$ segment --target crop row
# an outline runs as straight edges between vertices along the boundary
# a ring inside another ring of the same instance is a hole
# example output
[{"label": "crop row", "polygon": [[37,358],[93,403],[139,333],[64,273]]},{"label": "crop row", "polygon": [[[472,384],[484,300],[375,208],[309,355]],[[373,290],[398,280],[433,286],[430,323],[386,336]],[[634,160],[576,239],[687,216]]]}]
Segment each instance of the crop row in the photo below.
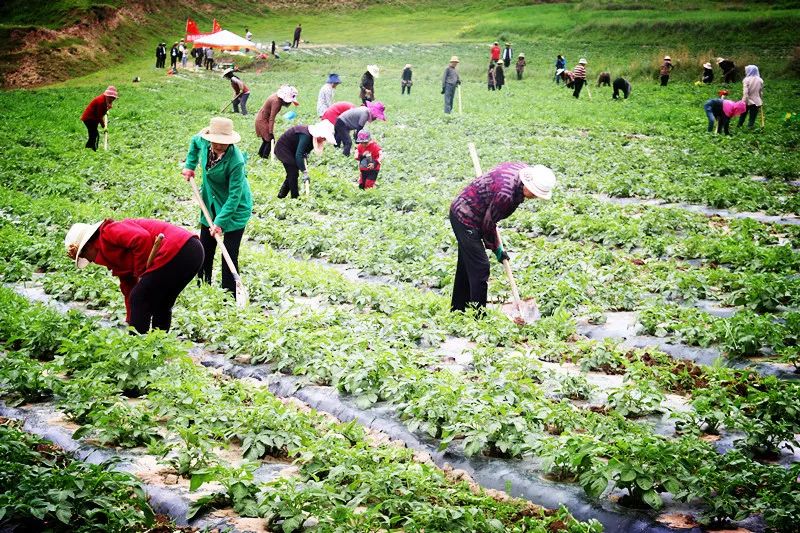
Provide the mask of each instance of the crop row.
[{"label": "crop row", "polygon": [[[411,450],[374,440],[357,424],[343,424],[280,401],[263,389],[211,375],[188,359],[184,345],[160,332],[135,337],[122,330],[98,329],[96,322],[71,313],[66,317],[4,290],[0,291],[0,340],[7,351],[0,361],[4,395],[23,401],[37,401],[51,396],[70,419],[81,425],[75,437],[90,436],[101,444],[128,447],[147,445],[180,475],[191,478],[193,489],[211,480],[221,484],[225,490],[196,500],[193,513],[209,507],[232,507],[242,516],[261,516],[286,531],[297,531],[312,517],[324,531],[346,526],[355,532],[400,527],[410,530],[484,531],[544,531],[550,526],[576,532],[599,531],[599,524],[574,522],[565,511],[549,512],[518,500],[495,497],[464,483],[452,483],[435,466],[415,461]],[[253,481],[253,472],[262,457],[292,458],[299,467],[298,475],[265,483]],[[238,445],[245,460],[240,466],[226,465],[214,455],[214,448]],[[128,397],[142,399],[133,406]]]},{"label": "crop row", "polygon": [[[190,337],[231,355],[247,354],[253,362],[270,362],[283,371],[299,374],[316,383],[329,383],[355,396],[362,407],[382,399],[391,403],[411,429],[421,429],[447,443],[456,438],[468,454],[481,452],[505,456],[533,455],[545,458],[562,450],[552,435],[570,433],[603,435],[611,442],[620,442],[620,449],[599,448],[598,458],[619,457],[629,465],[637,465],[641,458],[628,456],[624,444],[637,436],[649,446],[665,447],[672,453],[684,453],[687,440],[706,450],[705,461],[716,461],[717,453],[697,438],[685,437],[675,440],[657,436],[644,425],[625,420],[659,410],[664,395],[658,389],[693,391],[695,382],[715,396],[725,396],[737,385],[746,392],[715,410],[712,403],[697,401],[682,422],[683,432],[718,431],[722,428],[743,430],[748,436],[740,442],[744,453],[773,454],[795,435],[798,419],[788,398],[798,394],[795,385],[726,370],[696,369],[673,361],[662,353],[656,370],[651,356],[646,365],[639,355],[626,357],[624,352],[606,344],[586,343],[582,354],[561,343],[561,349],[587,368],[627,373],[625,386],[609,394],[608,413],[593,413],[556,399],[547,399],[540,384],[550,380],[530,355],[502,351],[490,342],[481,353],[498,354],[499,361],[485,355],[467,375],[444,371],[430,372],[438,359],[409,347],[419,342],[431,342],[446,332],[430,331],[433,322],[415,322],[407,317],[425,316],[424,310],[442,313],[441,302],[437,311],[432,295],[422,295],[418,301],[401,302],[399,289],[365,286],[357,289],[321,276],[320,270],[302,266],[293,267],[277,254],[270,260],[252,258],[261,276],[254,286],[263,288],[254,295],[259,304],[272,299],[270,316],[237,312],[222,302],[210,306],[210,295],[188,295],[184,303],[189,309],[176,312],[175,328]],[[298,292],[324,295],[331,301],[351,302],[365,314],[324,309],[299,315],[279,305],[293,281]],[[554,316],[526,335],[542,335],[542,345],[553,347],[553,339],[543,342],[547,335],[559,330],[564,338],[572,332],[568,324],[558,325]],[[603,479],[621,488],[628,488],[613,469],[598,471],[585,486],[592,495]],[[558,380],[567,398],[582,388],[581,380]],[[191,317],[212,317],[216,320],[203,322]],[[675,383],[682,370],[685,381]],[[631,495],[640,502],[644,494]],[[650,495],[652,505],[661,501]],[[486,419],[499,421],[487,426]]]}]

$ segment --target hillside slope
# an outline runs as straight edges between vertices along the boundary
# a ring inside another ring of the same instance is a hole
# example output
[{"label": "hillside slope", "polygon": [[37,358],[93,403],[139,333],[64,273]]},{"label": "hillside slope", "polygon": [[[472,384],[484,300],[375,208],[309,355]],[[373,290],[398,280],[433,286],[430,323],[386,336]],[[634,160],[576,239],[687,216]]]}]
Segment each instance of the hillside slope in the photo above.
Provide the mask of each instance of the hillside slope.
[{"label": "hillside slope", "polygon": [[[618,0],[561,2],[510,1],[500,7],[486,0],[469,0],[452,7],[425,0],[274,1],[242,0],[233,4],[219,0],[167,2],[163,0],[107,0],[102,3],[89,0],[55,0],[42,5],[18,0],[10,0],[0,5],[0,75],[4,88],[33,87],[76,77],[127,61],[152,56],[155,45],[162,40],[172,42],[182,35],[186,16],[196,19],[201,28],[208,28],[215,17],[227,28],[242,34],[247,25],[259,40],[285,42],[297,21],[304,24],[304,37],[315,42],[370,45],[395,43],[482,42],[497,39],[518,42],[591,43],[629,48],[667,47],[689,64],[705,56],[738,54],[741,61],[755,61],[769,65],[773,77],[800,77],[800,49],[793,34],[800,23],[800,10],[796,2],[748,2],[706,1],[701,3]],[[646,61],[640,71],[649,72],[652,66]]]}]

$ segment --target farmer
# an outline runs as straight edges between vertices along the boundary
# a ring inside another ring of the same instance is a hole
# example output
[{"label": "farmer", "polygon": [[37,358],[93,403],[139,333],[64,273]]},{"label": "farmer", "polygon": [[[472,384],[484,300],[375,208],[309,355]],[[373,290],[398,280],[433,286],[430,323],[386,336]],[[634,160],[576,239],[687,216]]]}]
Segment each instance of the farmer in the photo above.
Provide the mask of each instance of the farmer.
[{"label": "farmer", "polygon": [[177,61],[180,55],[178,48],[178,44],[176,41],[171,48],[170,53],[171,64],[171,68],[173,71],[177,69]]},{"label": "farmer", "polygon": [[747,104],[743,101],[735,101],[723,99],[710,99],[704,103],[704,110],[708,119],[708,132],[713,131],[715,119],[717,123],[717,133],[724,131],[725,135],[730,135],[729,127],[731,117],[738,116],[744,114],[747,110]]},{"label": "farmer", "polygon": [[292,104],[299,105],[297,101],[297,91],[295,87],[286,85],[282,85],[277,91],[268,97],[256,116],[255,123],[256,134],[262,139],[262,143],[259,149],[258,153],[261,158],[268,158],[271,151],[271,143],[275,139],[274,130],[275,122],[279,113],[282,109]]},{"label": "farmer", "polygon": [[522,80],[525,67],[526,67],[525,55],[524,53],[520,53],[517,60],[516,65],[517,80]]},{"label": "farmer", "polygon": [[575,78],[573,72],[569,70],[560,69],[556,71],[556,76],[558,76],[560,80],[564,82],[567,88],[574,88],[575,84]]},{"label": "farmer", "polygon": [[412,78],[412,64],[406,64],[402,72],[401,81],[401,95],[407,92],[410,96],[412,85],[413,85]]},{"label": "farmer", "polygon": [[205,66],[206,70],[213,70],[214,66],[214,52],[213,48],[205,48]]},{"label": "farmer", "polygon": [[[238,272],[238,257],[241,240],[252,211],[252,199],[245,167],[246,157],[235,144],[241,140],[240,136],[233,128],[233,123],[229,118],[213,117],[209,126],[192,137],[182,173],[187,181],[195,176],[195,170],[199,163],[203,171],[203,180],[200,189],[200,194],[214,222],[210,227],[202,214],[200,218],[201,229],[200,238],[205,254],[202,269],[198,275],[206,283],[211,284],[214,259],[217,242],[214,235],[222,235],[224,245],[232,260],[234,267]],[[222,261],[222,287],[235,295],[235,281],[226,261]]]},{"label": "farmer", "polygon": [[611,76],[609,72],[601,72],[598,77],[597,85],[598,87],[603,86],[611,86]]},{"label": "farmer", "polygon": [[251,41],[252,41],[252,34],[249,29],[250,28],[246,28],[245,32],[245,36],[246,40]]},{"label": "farmer", "polygon": [[192,51],[192,55],[195,59],[195,70],[199,70],[202,68],[205,57],[205,49],[201,47],[193,47]]},{"label": "farmer", "polygon": [[583,86],[586,82],[586,66],[587,62],[585,58],[581,58],[578,63],[573,72],[574,80],[574,87],[573,96],[578,99]]},{"label": "farmer", "polygon": [[335,122],[334,133],[335,142],[342,145],[342,154],[349,157],[351,152],[352,144],[350,133],[352,131],[354,137],[369,123],[375,120],[380,120],[385,121],[385,105],[379,101],[375,102],[368,101],[365,106],[355,107],[342,113]]},{"label": "farmer", "polygon": [[665,55],[663,61],[663,63],[660,69],[660,86],[667,86],[671,72],[674,67],[671,62],[671,58],[669,55]]},{"label": "farmer", "polygon": [[490,62],[498,62],[501,58],[501,50],[498,42],[496,40],[492,46],[490,50]]},{"label": "farmer", "polygon": [[[77,268],[82,269],[92,263],[107,267],[120,281],[120,290],[124,296],[126,311],[126,322],[142,335],[152,328],[168,331],[171,325],[172,309],[178,296],[197,274],[203,262],[204,250],[196,235],[182,228],[159,220],[145,219],[126,219],[118,221],[107,219],[95,224],[76,223],[72,225],[64,241],[68,256],[75,261]],[[157,246],[155,238],[163,234]]]},{"label": "farmer", "polygon": [[317,115],[321,117],[332,104],[335,96],[335,89],[341,82],[340,77],[335,72],[328,75],[326,83],[321,88],[318,95],[317,110]]},{"label": "farmer", "polygon": [[713,82],[714,76],[712,66],[710,62],[703,63],[702,83],[709,84]]},{"label": "farmer", "polygon": [[374,86],[375,80],[379,75],[379,67],[376,65],[368,65],[366,70],[362,76],[360,82],[360,92],[359,97],[364,104],[369,101],[373,101],[375,99]]},{"label": "farmer", "polygon": [[490,61],[488,68],[487,75],[487,87],[490,92],[496,90],[496,65],[499,64],[494,61]]},{"label": "farmer", "polygon": [[166,46],[164,42],[160,42],[156,49],[156,68],[165,68],[165,61],[167,54],[166,50]]},{"label": "farmer", "polygon": [[[343,113],[357,106],[349,102],[341,101],[343,102],[338,102],[329,107],[321,117],[320,116],[321,120],[328,120],[331,124],[335,124],[339,116]],[[336,146],[338,149],[339,145],[337,140]]]},{"label": "farmer", "polygon": [[502,62],[497,62],[495,66],[495,81],[497,90],[501,90],[505,82],[504,70]]},{"label": "farmer", "polygon": [[293,38],[292,46],[293,48],[297,48],[299,47],[301,32],[302,32],[302,28],[300,23],[298,23],[298,24],[294,31]]},{"label": "farmer", "polygon": [[181,39],[178,50],[180,55],[182,68],[186,70],[189,54],[188,56],[187,48],[185,44],[183,39]]},{"label": "farmer", "polygon": [[499,263],[508,258],[498,239],[496,226],[497,222],[510,216],[525,199],[537,197],[543,199],[549,199],[556,181],[553,171],[542,165],[531,166],[520,162],[508,162],[501,164],[468,185],[451,204],[449,217],[458,245],[458,258],[451,304],[451,311],[463,311],[470,307],[482,310],[486,305],[490,265],[484,248],[492,250]]},{"label": "farmer", "polygon": [[356,140],[357,144],[357,152],[355,158],[359,163],[359,167],[360,175],[358,183],[359,189],[368,189],[373,187],[378,176],[382,155],[381,147],[376,142],[372,140],[370,132],[366,130],[363,130],[358,133]]},{"label": "farmer", "polygon": [[504,67],[507,68],[509,67],[513,57],[513,50],[510,43],[506,42],[505,47],[502,53],[502,58]]},{"label": "farmer", "polygon": [[717,57],[717,63],[723,74],[723,83],[731,83],[735,82],[736,74],[736,68],[734,62],[728,59],[725,59],[721,57]]},{"label": "farmer", "polygon": [[763,104],[762,100],[763,80],[760,76],[758,67],[754,65],[747,65],[745,68],[745,77],[743,81],[743,95],[742,99],[747,105],[747,113],[740,116],[738,126],[739,127],[743,126],[746,114],[748,117],[748,128],[754,127],[755,120]]},{"label": "farmer", "polygon": [[103,93],[92,99],[81,115],[81,121],[83,121],[88,131],[88,139],[85,147],[97,151],[99,140],[98,127],[101,123],[105,129],[107,125],[107,120],[106,115],[108,110],[112,108],[113,103],[118,97],[117,89],[113,86],[108,86]]},{"label": "farmer", "polygon": [[555,62],[555,81],[558,85],[562,77],[560,72],[559,74],[559,70],[562,72],[566,70],[566,60],[563,56],[559,54]]},{"label": "farmer", "polygon": [[283,133],[276,144],[275,155],[282,163],[286,171],[286,177],[278,194],[278,198],[284,198],[290,193],[292,198],[299,198],[299,187],[298,182],[299,174],[302,170],[304,182],[309,180],[305,159],[312,149],[318,154],[322,153],[325,142],[334,143],[333,126],[328,121],[323,121],[309,126],[299,125],[290,128]]},{"label": "farmer", "polygon": [[247,86],[243,81],[234,74],[234,69],[230,68],[225,71],[222,76],[224,78],[229,79],[234,92],[233,105],[233,113],[239,113],[239,106],[241,105],[241,115],[247,115],[247,111],[246,104],[250,94],[249,88]]},{"label": "farmer", "polygon": [[613,92],[612,99],[618,99],[620,91],[623,95],[626,100],[628,98],[632,88],[630,84],[625,78],[619,77],[614,80],[613,85]]},{"label": "farmer", "polygon": [[442,93],[444,96],[444,113],[449,114],[451,113],[453,105],[453,100],[457,86],[460,85],[460,78],[456,68],[460,61],[457,56],[452,56],[448,66],[445,70],[442,83]]}]

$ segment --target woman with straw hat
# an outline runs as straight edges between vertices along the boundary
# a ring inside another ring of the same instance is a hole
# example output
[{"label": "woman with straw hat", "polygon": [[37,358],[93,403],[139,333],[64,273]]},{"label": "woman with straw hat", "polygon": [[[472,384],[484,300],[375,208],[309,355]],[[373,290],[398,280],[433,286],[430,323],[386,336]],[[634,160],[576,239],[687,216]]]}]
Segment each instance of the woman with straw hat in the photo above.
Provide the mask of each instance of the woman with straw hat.
[{"label": "woman with straw hat", "polygon": [[671,72],[674,67],[671,61],[671,57],[669,55],[665,55],[663,59],[663,63],[660,69],[660,86],[667,86]]},{"label": "woman with straw hat", "polygon": [[709,84],[713,82],[714,76],[712,66],[710,62],[707,62],[702,65],[703,67],[702,83]]},{"label": "woman with straw hat", "polygon": [[523,76],[524,70],[526,66],[525,53],[520,53],[517,60],[516,64],[517,80],[522,80]]},{"label": "woman with straw hat", "polygon": [[275,155],[285,167],[286,177],[278,194],[278,198],[284,198],[290,193],[292,198],[299,198],[299,188],[298,179],[301,171],[303,175],[303,182],[309,181],[305,159],[313,149],[318,154],[322,153],[325,142],[334,143],[334,129],[332,124],[325,119],[319,123],[307,126],[299,125],[289,128],[278,140],[275,147]]},{"label": "woman with straw hat", "polygon": [[275,140],[274,127],[278,115],[282,108],[292,105],[299,105],[297,98],[298,91],[295,87],[287,85],[282,85],[276,92],[269,96],[258,113],[255,120],[255,130],[257,135],[263,140],[258,153],[261,158],[269,158],[271,150],[271,143]]},{"label": "woman with straw hat", "polygon": [[149,219],[128,219],[117,221],[109,219],[93,224],[75,223],[66,234],[65,243],[67,254],[81,270],[91,263],[107,267],[120,281],[120,288],[125,300],[127,323],[143,335],[152,328],[169,331],[171,323],[172,309],[178,296],[196,275],[203,263],[204,253],[203,248],[196,235],[184,229],[162,221]]},{"label": "woman with straw hat", "polygon": [[117,89],[113,86],[108,86],[106,90],[91,101],[82,113],[81,119],[84,123],[88,132],[88,139],[85,147],[96,151],[99,143],[99,136],[98,127],[101,123],[105,129],[107,122],[106,114],[108,110],[112,108],[114,102],[118,97]]},{"label": "woman with straw hat", "polygon": [[373,101],[375,98],[374,80],[379,76],[379,67],[376,65],[367,65],[367,71],[362,76],[360,83],[360,93],[359,97],[365,105],[369,101]]},{"label": "woman with straw hat", "polygon": [[413,84],[412,79],[412,64],[406,64],[402,72],[401,79],[401,95],[406,93],[411,94],[411,89]]},{"label": "woman with straw hat", "polygon": [[449,217],[458,245],[458,258],[451,304],[451,311],[464,311],[468,308],[474,308],[480,311],[486,306],[490,265],[484,248],[491,250],[499,263],[508,258],[497,235],[497,222],[510,216],[525,199],[536,198],[545,200],[550,199],[557,179],[551,169],[542,165],[530,166],[521,162],[502,163],[467,186],[451,204]]},{"label": "woman with straw hat", "polygon": [[[237,271],[239,270],[238,261],[239,249],[245,228],[252,212],[252,198],[245,167],[246,155],[234,144],[239,142],[241,137],[233,128],[233,123],[229,118],[213,117],[208,126],[192,137],[182,173],[187,181],[194,178],[198,163],[203,170],[203,180],[200,189],[201,197],[210,213],[214,223],[210,226],[201,213],[200,220],[201,228],[200,239],[205,251],[205,258],[199,276],[205,283],[211,283],[216,243],[215,235],[222,235],[224,245],[228,252]],[[234,294],[236,285],[235,279],[226,262],[222,261],[222,287]]]}]

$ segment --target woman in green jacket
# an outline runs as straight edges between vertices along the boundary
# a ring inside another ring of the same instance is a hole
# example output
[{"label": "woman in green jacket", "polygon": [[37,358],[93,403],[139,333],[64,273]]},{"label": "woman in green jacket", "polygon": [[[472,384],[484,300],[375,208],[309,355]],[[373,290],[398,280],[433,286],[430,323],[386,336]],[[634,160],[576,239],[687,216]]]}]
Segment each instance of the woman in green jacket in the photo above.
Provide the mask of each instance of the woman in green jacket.
[{"label": "woman in green jacket", "polygon": [[[207,283],[211,282],[213,264],[216,247],[216,234],[222,235],[224,244],[237,270],[239,249],[244,230],[252,211],[252,198],[245,168],[246,156],[235,144],[241,140],[240,135],[233,130],[233,122],[227,118],[217,117],[211,119],[211,125],[192,137],[182,173],[187,180],[194,177],[198,162],[203,170],[203,180],[200,188],[201,196],[210,213],[213,223],[210,228],[201,212],[200,221],[201,227],[200,238],[205,254],[204,262],[198,276]],[[222,261],[222,287],[235,294],[235,280],[225,261]]]}]

